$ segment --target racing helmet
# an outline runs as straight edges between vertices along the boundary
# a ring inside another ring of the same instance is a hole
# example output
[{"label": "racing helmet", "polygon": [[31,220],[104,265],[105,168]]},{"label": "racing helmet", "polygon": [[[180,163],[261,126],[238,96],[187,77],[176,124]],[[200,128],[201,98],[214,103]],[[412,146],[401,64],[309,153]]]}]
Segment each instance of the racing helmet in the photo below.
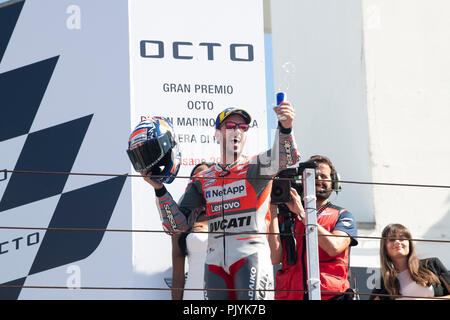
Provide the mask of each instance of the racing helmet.
[{"label": "racing helmet", "polygon": [[176,176],[179,170],[181,161],[181,155],[178,145],[175,140],[175,136],[172,124],[168,118],[162,117],[155,116],[145,119],[140,122],[132,132],[129,138],[127,153],[134,168],[137,172],[150,173],[159,177],[150,178],[155,181],[168,184],[172,182]]}]

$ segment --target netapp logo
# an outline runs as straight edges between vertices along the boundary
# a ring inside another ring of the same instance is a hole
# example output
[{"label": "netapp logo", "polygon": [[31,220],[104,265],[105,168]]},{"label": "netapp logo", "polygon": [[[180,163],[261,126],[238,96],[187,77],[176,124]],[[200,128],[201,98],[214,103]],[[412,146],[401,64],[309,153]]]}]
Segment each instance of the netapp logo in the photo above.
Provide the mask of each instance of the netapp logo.
[{"label": "netapp logo", "polygon": [[219,202],[217,201],[234,199],[236,198],[246,196],[246,190],[245,181],[241,180],[241,181],[234,182],[223,186],[216,186],[209,188],[205,189],[205,198],[208,203]]},{"label": "netapp logo", "polygon": [[[165,57],[165,50],[166,46],[172,47],[172,55],[173,59],[182,60],[190,60],[194,59],[192,47],[195,45],[191,42],[185,41],[175,41],[168,45],[162,41],[156,40],[140,40],[140,56],[143,58],[152,58],[161,59]],[[238,43],[229,44],[229,57],[231,61],[240,62],[250,62],[254,61],[254,49],[252,44]],[[222,43],[202,42],[197,45],[205,48],[205,54],[208,60],[214,60],[214,52],[216,47],[222,47]],[[179,53],[182,50],[184,54]]]},{"label": "netapp logo", "polygon": [[221,190],[214,189],[206,192],[206,198],[213,197],[221,197],[222,195],[235,194],[243,192],[245,190],[245,186],[244,186],[240,185],[242,186],[225,187]]}]

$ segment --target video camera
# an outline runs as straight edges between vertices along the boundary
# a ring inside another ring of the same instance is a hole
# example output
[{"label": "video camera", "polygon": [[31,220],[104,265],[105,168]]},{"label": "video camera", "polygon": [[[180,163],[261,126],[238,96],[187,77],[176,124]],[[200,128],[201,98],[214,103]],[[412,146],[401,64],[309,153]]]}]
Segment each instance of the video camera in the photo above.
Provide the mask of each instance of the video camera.
[{"label": "video camera", "polygon": [[286,252],[286,265],[295,265],[298,257],[297,250],[297,246],[295,236],[295,216],[288,208],[285,203],[289,202],[291,200],[290,191],[291,187],[295,189],[302,200],[304,192],[303,189],[302,176],[304,169],[311,168],[315,169],[316,178],[318,174],[317,163],[314,161],[300,163],[297,167],[284,169],[276,176],[274,178],[272,186],[271,199],[271,204],[275,204],[278,205],[278,214],[280,217],[279,223],[280,233],[280,237],[284,244],[284,248]]},{"label": "video camera", "polygon": [[272,186],[271,197],[271,204],[275,204],[279,205],[291,201],[290,190],[291,187],[295,189],[303,200],[303,185],[301,177],[305,169],[310,168],[315,169],[315,174],[317,178],[318,172],[318,166],[315,161],[301,162],[297,167],[288,168],[281,171],[274,178]]}]

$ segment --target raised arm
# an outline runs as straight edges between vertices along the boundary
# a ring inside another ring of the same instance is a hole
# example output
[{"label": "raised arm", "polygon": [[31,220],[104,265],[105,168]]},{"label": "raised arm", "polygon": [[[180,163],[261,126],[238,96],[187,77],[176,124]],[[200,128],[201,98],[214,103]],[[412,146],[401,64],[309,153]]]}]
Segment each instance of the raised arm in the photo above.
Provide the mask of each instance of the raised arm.
[{"label": "raised arm", "polygon": [[259,155],[258,160],[261,166],[261,175],[272,176],[276,175],[281,170],[295,164],[299,161],[300,157],[294,138],[292,130],[293,121],[295,116],[295,110],[289,102],[282,102],[279,107],[274,107],[274,111],[279,115],[283,116],[283,120],[278,121],[278,126],[272,148],[266,152]]}]

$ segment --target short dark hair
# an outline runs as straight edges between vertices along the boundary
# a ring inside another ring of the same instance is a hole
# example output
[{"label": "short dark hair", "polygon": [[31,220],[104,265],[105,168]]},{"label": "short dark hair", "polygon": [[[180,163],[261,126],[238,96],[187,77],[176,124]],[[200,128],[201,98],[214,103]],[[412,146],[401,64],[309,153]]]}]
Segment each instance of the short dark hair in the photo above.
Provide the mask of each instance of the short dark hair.
[{"label": "short dark hair", "polygon": [[312,155],[308,161],[314,161],[319,164],[319,163],[323,163],[328,165],[329,166],[331,170],[331,174],[336,174],[337,172],[333,164],[329,158],[325,156],[321,155]]}]

